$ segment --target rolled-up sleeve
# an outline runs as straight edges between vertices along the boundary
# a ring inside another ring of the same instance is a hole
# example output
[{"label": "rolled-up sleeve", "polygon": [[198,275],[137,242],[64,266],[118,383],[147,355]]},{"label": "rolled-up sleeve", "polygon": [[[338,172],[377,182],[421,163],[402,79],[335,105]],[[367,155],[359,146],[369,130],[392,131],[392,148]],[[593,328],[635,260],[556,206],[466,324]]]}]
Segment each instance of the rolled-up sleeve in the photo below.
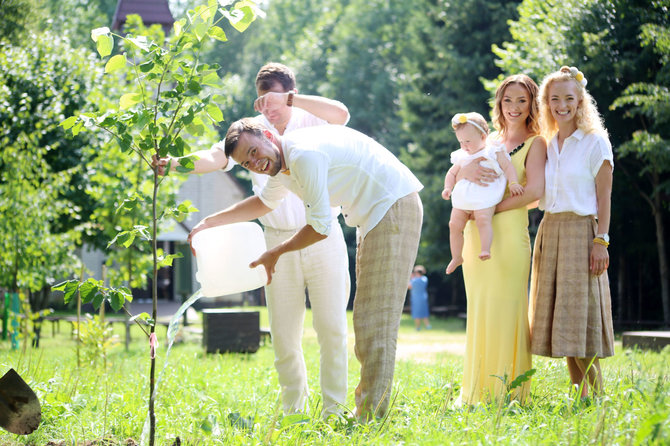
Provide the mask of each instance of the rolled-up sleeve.
[{"label": "rolled-up sleeve", "polygon": [[291,174],[302,193],[301,197],[305,206],[306,218],[306,223],[311,226],[317,232],[324,235],[328,235],[331,229],[332,215],[330,201],[330,197],[328,191],[328,179],[329,161],[328,157],[325,153],[313,151],[305,151],[291,159],[290,166]]},{"label": "rolled-up sleeve", "polygon": [[254,191],[265,205],[274,210],[279,206],[289,191],[279,180],[280,179],[271,176],[259,194],[254,188]]},{"label": "rolled-up sleeve", "polygon": [[589,160],[591,172],[593,177],[597,176],[598,172],[605,161],[609,162],[613,169],[614,166],[613,159],[613,152],[609,138],[597,134],[593,149],[591,151]]}]

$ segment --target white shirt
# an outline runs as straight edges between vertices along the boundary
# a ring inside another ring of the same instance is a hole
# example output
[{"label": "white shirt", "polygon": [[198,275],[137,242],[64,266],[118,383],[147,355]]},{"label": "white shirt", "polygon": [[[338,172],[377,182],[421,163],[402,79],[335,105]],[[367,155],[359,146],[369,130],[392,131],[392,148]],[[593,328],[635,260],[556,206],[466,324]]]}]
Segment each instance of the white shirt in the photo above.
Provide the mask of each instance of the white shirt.
[{"label": "white shirt", "polygon": [[[305,208],[301,199],[292,193],[289,193],[281,204],[273,211],[259,218],[263,226],[284,231],[290,231],[297,230],[306,225]],[[302,109],[294,107],[291,112],[291,117],[285,129],[285,134],[297,129],[308,127],[328,124],[326,121]],[[249,171],[252,181],[252,190],[257,197],[270,177],[266,175],[259,174]],[[264,115],[260,114],[253,119],[278,135],[279,133],[274,126],[267,119]],[[332,218],[337,218],[340,212],[339,206],[331,210]],[[223,170],[228,172],[236,163],[230,158],[227,167]],[[224,144],[220,143],[215,146],[221,150],[224,150]]]},{"label": "white shirt", "polygon": [[328,235],[331,222],[330,205],[341,206],[345,221],[348,225],[357,227],[362,238],[375,227],[397,200],[413,192],[421,190],[423,186],[407,167],[400,162],[393,154],[368,136],[347,127],[335,125],[327,125],[300,129],[285,135],[281,140],[284,159],[290,174],[279,173],[268,180],[259,197],[269,207],[276,208],[289,190],[302,198],[306,208],[307,223],[320,233]]},{"label": "white shirt", "polygon": [[610,141],[606,136],[598,133],[585,134],[582,130],[578,129],[564,140],[562,150],[558,150],[557,134],[552,138],[547,149],[547,162],[545,166],[545,193],[539,204],[540,208],[550,213],[571,212],[582,216],[597,215],[597,201],[595,183],[595,178],[603,163],[607,161],[613,166],[613,154]]}]

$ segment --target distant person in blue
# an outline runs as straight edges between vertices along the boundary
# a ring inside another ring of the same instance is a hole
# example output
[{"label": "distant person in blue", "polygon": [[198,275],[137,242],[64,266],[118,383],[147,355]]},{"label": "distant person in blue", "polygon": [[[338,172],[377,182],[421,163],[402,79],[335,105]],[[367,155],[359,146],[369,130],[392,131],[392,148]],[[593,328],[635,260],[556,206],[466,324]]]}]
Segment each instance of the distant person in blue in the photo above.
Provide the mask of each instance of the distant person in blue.
[{"label": "distant person in blue", "polygon": [[411,275],[410,282],[408,287],[410,291],[411,314],[415,322],[415,326],[417,331],[421,329],[421,322],[423,321],[425,329],[432,329],[431,325],[429,321],[429,308],[427,288],[428,281],[425,268],[421,265],[416,265],[413,270]]}]

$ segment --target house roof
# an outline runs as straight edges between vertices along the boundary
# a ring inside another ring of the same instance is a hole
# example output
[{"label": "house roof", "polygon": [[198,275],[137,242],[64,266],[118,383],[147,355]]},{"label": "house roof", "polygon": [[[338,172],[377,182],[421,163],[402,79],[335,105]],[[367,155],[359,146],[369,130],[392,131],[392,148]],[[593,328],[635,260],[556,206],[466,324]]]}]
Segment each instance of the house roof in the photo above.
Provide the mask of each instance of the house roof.
[{"label": "house roof", "polygon": [[137,14],[141,16],[145,25],[159,24],[163,26],[164,30],[168,31],[174,23],[174,19],[170,11],[167,0],[118,0],[117,5],[112,24],[112,28],[118,30],[122,29],[128,15]]}]

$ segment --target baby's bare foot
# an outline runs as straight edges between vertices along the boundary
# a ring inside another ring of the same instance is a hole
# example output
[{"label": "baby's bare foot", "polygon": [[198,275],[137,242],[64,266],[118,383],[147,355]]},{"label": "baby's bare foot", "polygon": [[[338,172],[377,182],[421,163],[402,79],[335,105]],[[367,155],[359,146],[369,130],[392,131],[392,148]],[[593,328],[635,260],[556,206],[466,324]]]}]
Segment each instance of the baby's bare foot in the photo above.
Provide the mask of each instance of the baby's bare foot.
[{"label": "baby's bare foot", "polygon": [[447,267],[445,271],[447,275],[450,274],[455,271],[455,269],[463,263],[463,259],[462,257],[458,257],[451,260]]},{"label": "baby's bare foot", "polygon": [[488,251],[481,251],[479,258],[482,260],[487,260],[491,258],[490,252]]}]

